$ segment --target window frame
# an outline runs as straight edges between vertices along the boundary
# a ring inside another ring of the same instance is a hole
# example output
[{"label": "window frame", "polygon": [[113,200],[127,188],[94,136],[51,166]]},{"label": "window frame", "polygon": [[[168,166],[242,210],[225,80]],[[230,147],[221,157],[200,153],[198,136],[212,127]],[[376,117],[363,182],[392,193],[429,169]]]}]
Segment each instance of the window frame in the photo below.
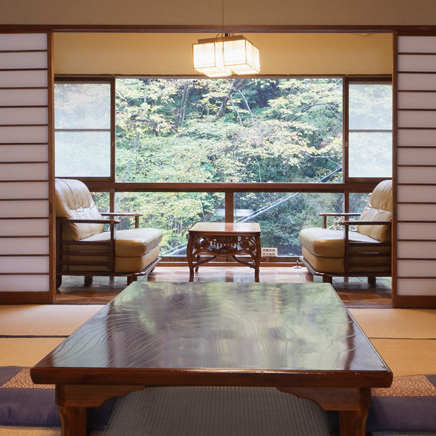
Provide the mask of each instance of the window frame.
[{"label": "window frame", "polygon": [[[380,181],[387,179],[374,177],[358,178],[350,178],[348,173],[349,167],[349,152],[348,148],[349,128],[349,85],[355,83],[392,83],[392,76],[388,75],[355,76],[327,75],[322,76],[342,79],[343,89],[343,107],[342,182],[308,183],[281,182],[265,183],[254,183],[194,182],[187,183],[167,182],[116,182],[115,175],[115,151],[116,108],[115,104],[116,78],[129,78],[130,76],[119,75],[115,76],[55,76],[55,83],[61,82],[82,83],[111,83],[111,177],[76,177],[87,185],[91,192],[108,192],[110,196],[110,210],[114,212],[115,202],[115,194],[123,192],[223,192],[225,196],[225,222],[233,222],[233,213],[235,201],[234,194],[242,192],[283,192],[290,193],[294,192],[309,193],[344,193],[344,212],[349,212],[349,195],[353,193],[370,193]],[[306,75],[304,76],[272,76],[279,78],[300,78],[321,77]],[[271,261],[277,260],[281,262],[294,262],[295,258],[279,257]],[[166,260],[180,260],[179,256],[168,256]],[[168,76],[155,76],[142,76],[140,77],[168,78]]]},{"label": "window frame", "polygon": [[[115,120],[115,77],[110,78],[102,76],[75,77],[65,76],[61,77],[55,77],[54,84],[63,83],[86,84],[110,84],[110,161],[110,175],[105,177],[64,177],[67,178],[76,178],[86,183],[91,182],[96,182],[100,181],[105,182],[115,182],[115,131],[116,127]],[[65,129],[57,129],[54,127],[54,133]],[[54,149],[56,149],[56,145],[54,143]]]}]

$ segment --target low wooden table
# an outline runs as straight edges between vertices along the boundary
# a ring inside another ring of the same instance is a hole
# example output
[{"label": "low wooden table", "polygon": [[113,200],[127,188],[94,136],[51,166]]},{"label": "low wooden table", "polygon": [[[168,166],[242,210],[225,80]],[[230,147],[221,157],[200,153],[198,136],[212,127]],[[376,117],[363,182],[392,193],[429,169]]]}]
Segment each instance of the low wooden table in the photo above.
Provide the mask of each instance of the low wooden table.
[{"label": "low wooden table", "polygon": [[31,374],[34,383],[56,384],[56,400],[62,420],[62,436],[86,436],[86,408],[99,406],[107,399],[150,386],[228,386],[271,387],[315,401],[324,409],[339,411],[341,436],[364,436],[371,387],[389,387],[393,375],[347,310],[331,286],[327,284],[194,283],[135,283],[129,286],[33,368]]},{"label": "low wooden table", "polygon": [[[196,273],[200,265],[207,263],[219,257],[230,257],[237,262],[255,269],[255,281],[259,283],[259,271],[261,256],[260,225],[257,223],[212,223],[202,222],[194,225],[189,231],[189,236],[187,248],[187,258],[190,271],[190,276],[189,281],[192,282],[194,278],[194,269]],[[249,259],[244,259],[236,256],[245,256]],[[205,255],[209,257],[201,259],[201,255]]]}]

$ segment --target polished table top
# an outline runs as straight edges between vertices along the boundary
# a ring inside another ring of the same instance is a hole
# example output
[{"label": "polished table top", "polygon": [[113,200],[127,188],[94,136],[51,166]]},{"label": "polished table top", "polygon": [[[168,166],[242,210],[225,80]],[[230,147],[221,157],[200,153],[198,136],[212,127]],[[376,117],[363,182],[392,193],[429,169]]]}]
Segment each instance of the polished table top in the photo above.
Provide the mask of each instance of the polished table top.
[{"label": "polished table top", "polygon": [[39,383],[71,384],[75,383],[112,384],[181,385],[276,386],[365,387],[390,386],[392,374],[329,284],[205,283],[140,283],[135,281],[32,369],[32,378]]}]

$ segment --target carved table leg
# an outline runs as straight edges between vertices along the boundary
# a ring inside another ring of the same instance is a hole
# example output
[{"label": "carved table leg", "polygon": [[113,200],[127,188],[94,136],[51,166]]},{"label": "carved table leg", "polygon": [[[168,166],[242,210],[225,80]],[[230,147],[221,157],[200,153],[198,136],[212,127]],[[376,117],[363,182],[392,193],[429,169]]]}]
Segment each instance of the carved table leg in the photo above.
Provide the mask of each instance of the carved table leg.
[{"label": "carved table leg", "polygon": [[86,413],[87,409],[83,407],[65,407],[59,406],[58,408],[61,419],[62,429],[61,436],[87,436],[86,419]]}]

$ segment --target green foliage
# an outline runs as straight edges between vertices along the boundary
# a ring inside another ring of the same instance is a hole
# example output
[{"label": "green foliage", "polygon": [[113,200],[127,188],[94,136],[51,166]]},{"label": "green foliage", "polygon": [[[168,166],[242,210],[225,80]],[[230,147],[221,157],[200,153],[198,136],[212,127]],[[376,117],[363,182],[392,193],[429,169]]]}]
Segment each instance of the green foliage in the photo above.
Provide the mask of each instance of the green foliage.
[{"label": "green foliage", "polygon": [[[342,81],[337,79],[153,79],[117,79],[116,91],[116,179],[121,182],[317,182],[336,170],[326,181],[339,181],[341,176],[342,146]],[[126,194],[117,199],[118,210],[138,210],[144,213],[146,223],[163,229],[165,233],[165,247],[170,249],[185,243],[187,230],[194,222],[224,219],[215,215],[215,210],[223,207],[223,195],[208,193],[158,194],[130,195]],[[301,195],[291,199],[256,218],[261,224],[263,231],[263,246],[283,247],[282,254],[292,254],[299,251],[298,230],[312,219],[319,201],[312,202]],[[241,195],[244,208],[257,211],[277,201],[282,194]],[[326,207],[337,207],[337,200],[324,196]]]}]

